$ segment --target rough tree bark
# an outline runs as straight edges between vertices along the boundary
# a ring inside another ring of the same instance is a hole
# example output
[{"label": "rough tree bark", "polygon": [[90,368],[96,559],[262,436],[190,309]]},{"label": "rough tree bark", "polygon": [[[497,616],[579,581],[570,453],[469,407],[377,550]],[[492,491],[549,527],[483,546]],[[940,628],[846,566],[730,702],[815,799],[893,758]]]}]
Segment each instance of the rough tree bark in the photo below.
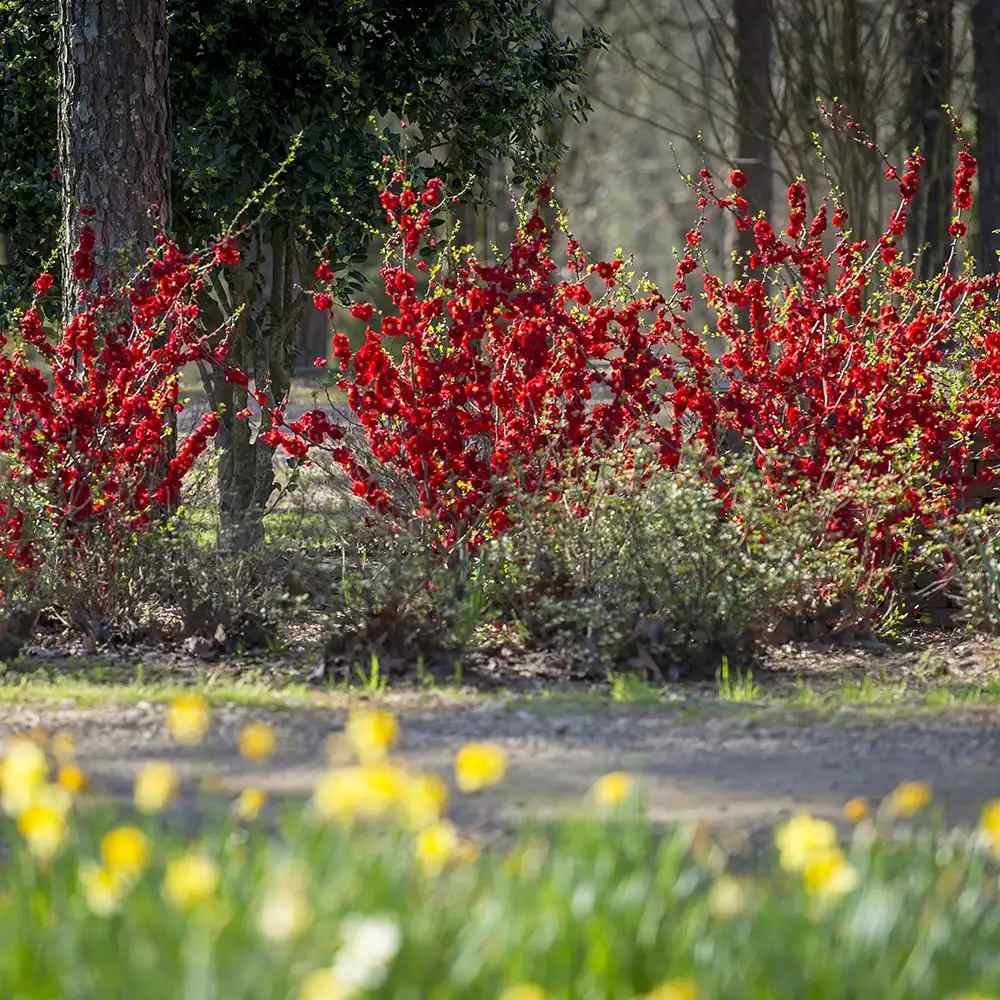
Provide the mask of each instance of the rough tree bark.
[{"label": "rough tree bark", "polygon": [[99,278],[134,267],[153,240],[156,224],[170,224],[170,118],[165,0],[59,0],[59,157],[63,202],[63,233],[64,315],[71,311],[81,288],[73,281],[70,258],[80,226],[80,207],[91,208],[97,240]]},{"label": "rough tree bark", "polygon": [[953,70],[953,0],[904,0],[904,22],[907,39],[907,62],[910,74],[908,93],[908,146],[920,148],[926,160],[921,189],[911,208],[907,230],[910,252],[925,247],[919,266],[919,276],[925,279],[938,272],[944,264],[948,253],[949,236],[947,232],[951,215],[951,179],[954,144],[951,124],[941,105],[949,102]]},{"label": "rough tree bark", "polygon": [[979,267],[983,273],[995,273],[1000,270],[1000,232],[1000,163],[1000,4],[995,0],[976,0],[972,9],[972,32],[973,36],[979,193],[978,204],[979,239],[980,243],[978,257]]},{"label": "rough tree bark", "polygon": [[[737,57],[735,78],[737,123],[736,160],[748,177],[744,193],[754,213],[762,209],[771,210],[774,185],[771,144],[773,107],[771,80],[772,20],[769,0],[733,0]],[[754,246],[752,233],[748,230],[737,234],[737,250],[742,256]]]}]

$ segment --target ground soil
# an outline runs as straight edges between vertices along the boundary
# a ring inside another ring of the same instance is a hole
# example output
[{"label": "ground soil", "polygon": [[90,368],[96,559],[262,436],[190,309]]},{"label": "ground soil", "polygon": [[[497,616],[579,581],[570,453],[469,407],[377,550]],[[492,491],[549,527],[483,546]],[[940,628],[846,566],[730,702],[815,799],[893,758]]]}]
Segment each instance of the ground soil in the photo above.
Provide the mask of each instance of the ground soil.
[{"label": "ground soil", "polygon": [[[500,789],[456,801],[455,818],[473,828],[502,835],[524,817],[548,817],[578,809],[595,777],[612,770],[630,770],[642,780],[657,821],[707,821],[734,840],[759,834],[786,814],[803,809],[836,819],[845,800],[860,794],[876,801],[903,779],[930,781],[947,823],[973,824],[985,799],[1000,796],[1000,705],[993,696],[1000,646],[941,635],[896,648],[873,646],[844,649],[790,646],[774,652],[765,668],[754,675],[759,687],[747,703],[721,700],[716,685],[681,685],[635,702],[615,702],[606,689],[542,686],[510,692],[444,688],[390,691],[377,697],[398,712],[404,732],[399,755],[409,763],[448,775],[453,751],[467,740],[493,740],[508,750],[510,778]],[[360,695],[335,693],[287,707],[215,706],[213,732],[203,745],[193,749],[175,747],[165,730],[163,705],[154,700],[82,706],[72,699],[38,701],[28,680],[21,697],[0,707],[0,737],[37,728],[75,733],[81,759],[97,791],[125,798],[136,770],[149,759],[172,759],[185,774],[190,806],[204,781],[227,795],[246,785],[260,786],[276,796],[305,796],[326,764],[326,741],[342,732],[348,703]],[[279,750],[266,764],[249,764],[234,751],[238,729],[250,719],[266,719],[278,732]]]}]

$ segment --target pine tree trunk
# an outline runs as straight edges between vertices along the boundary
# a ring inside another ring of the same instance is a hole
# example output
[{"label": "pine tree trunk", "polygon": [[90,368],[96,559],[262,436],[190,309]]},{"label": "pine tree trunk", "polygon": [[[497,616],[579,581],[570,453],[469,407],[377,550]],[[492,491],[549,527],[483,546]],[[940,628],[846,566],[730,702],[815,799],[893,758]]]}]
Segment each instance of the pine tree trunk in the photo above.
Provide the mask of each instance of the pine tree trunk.
[{"label": "pine tree trunk", "polygon": [[59,155],[63,203],[63,231],[64,315],[70,315],[82,289],[72,278],[70,262],[80,225],[80,208],[92,209],[97,242],[97,280],[110,279],[135,267],[142,259],[143,251],[153,243],[157,223],[169,225],[170,114],[165,0],[59,0]]},{"label": "pine tree trunk", "polygon": [[1000,271],[1000,235],[995,231],[1000,230],[1000,4],[995,0],[977,0],[972,9],[972,26],[975,68],[975,97],[977,117],[977,145],[979,188],[978,215],[980,241],[978,259],[981,273],[995,273]]},{"label": "pine tree trunk", "polygon": [[[743,192],[749,203],[751,213],[771,210],[774,186],[771,144],[772,124],[771,64],[772,32],[770,0],[733,0],[735,17],[735,34],[737,49],[736,84],[737,120],[737,164],[746,172],[747,182]],[[737,233],[737,250],[742,256],[754,247],[752,231]]]},{"label": "pine tree trunk", "polygon": [[908,141],[911,148],[919,147],[925,158],[922,187],[910,211],[908,233],[910,253],[925,246],[919,267],[919,276],[925,279],[938,272],[944,265],[948,253],[949,237],[947,231],[951,215],[951,180],[954,143],[950,123],[942,107],[949,101],[953,69],[952,40],[953,0],[906,0],[904,11],[907,40],[907,62],[910,74],[908,101]]}]

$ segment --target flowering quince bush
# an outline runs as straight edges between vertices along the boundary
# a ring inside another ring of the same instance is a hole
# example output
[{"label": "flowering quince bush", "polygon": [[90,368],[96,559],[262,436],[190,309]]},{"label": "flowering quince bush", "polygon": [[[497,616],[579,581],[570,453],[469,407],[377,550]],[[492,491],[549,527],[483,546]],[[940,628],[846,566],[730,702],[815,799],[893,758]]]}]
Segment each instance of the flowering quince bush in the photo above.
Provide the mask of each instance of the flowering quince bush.
[{"label": "flowering quince bush", "polygon": [[203,331],[195,297],[212,269],[237,260],[239,252],[229,236],[209,250],[186,254],[164,236],[139,274],[119,287],[95,280],[95,237],[85,212],[72,262],[74,278],[86,286],[79,304],[54,340],[46,316],[46,297],[55,282],[46,272],[34,282],[34,301],[12,329],[0,330],[0,465],[4,471],[0,495],[0,554],[9,573],[26,572],[39,566],[51,541],[84,551],[100,537],[104,544],[120,544],[178,502],[184,479],[218,428],[218,415],[210,412],[173,452],[168,448],[173,415],[179,408],[180,369],[192,360],[222,366],[228,349],[223,331]]},{"label": "flowering quince bush", "polygon": [[[876,806],[858,797],[844,805],[845,837],[828,819],[801,813],[775,829],[774,854],[746,874],[705,831],[664,830],[646,818],[641,781],[620,770],[599,778],[573,816],[522,830],[504,844],[480,845],[447,817],[452,796],[495,796],[510,770],[503,747],[486,742],[457,746],[451,775],[412,770],[396,753],[401,727],[384,709],[355,709],[327,747],[329,764],[306,802],[279,806],[252,784],[224,797],[187,787],[168,760],[147,762],[134,780],[134,809],[127,817],[92,794],[70,735],[10,738],[0,759],[0,831],[6,850],[0,881],[0,988],[5,996],[141,996],[146,1000],[171,1000],[188,995],[315,1000],[413,995],[472,1000],[556,1000],[582,996],[632,1000],[703,1000],[751,995],[777,998],[903,996],[917,1000],[996,1000],[1000,993],[998,880],[1000,801],[985,804],[978,831],[946,834],[932,818],[933,792],[923,781],[904,782]],[[163,715],[167,734],[187,750],[214,733],[211,707],[191,691],[175,700]],[[273,730],[258,720],[235,734],[248,773],[282,747]],[[182,797],[187,802],[183,822],[172,815]],[[196,794],[198,820],[193,831],[190,808]]]},{"label": "flowering quince bush", "polygon": [[[962,508],[971,492],[993,483],[1000,435],[1000,324],[996,276],[975,277],[971,258],[961,256],[976,164],[964,148],[954,176],[953,248],[946,270],[921,283],[898,249],[919,184],[923,158],[914,153],[900,169],[886,163],[885,176],[899,200],[877,240],[854,239],[847,210],[839,201],[812,203],[801,180],[789,185],[787,218],[779,226],[743,199],[744,172],[733,170],[726,191],[706,168],[695,179],[700,215],[687,234],[669,294],[630,284],[622,260],[590,263],[572,238],[561,266],[552,255],[553,234],[540,205],[524,219],[504,260],[488,264],[448,249],[434,256],[433,215],[445,199],[440,181],[414,186],[401,168],[392,174],[380,195],[390,232],[382,278],[391,307],[380,316],[370,302],[350,305],[351,315],[367,324],[359,347],[339,332],[331,346],[347,408],[339,420],[318,409],[269,434],[271,442],[298,456],[324,450],[344,472],[354,494],[386,517],[416,514],[442,525],[444,542],[478,542],[507,530],[524,493],[561,499],[567,471],[592,472],[604,453],[652,446],[663,469],[674,469],[685,446],[695,441],[706,454],[705,471],[725,496],[728,488],[715,458],[728,441],[750,452],[777,501],[804,488],[840,492],[842,500],[828,521],[830,536],[858,539],[870,567],[890,567],[914,528],[949,517]],[[711,209],[730,214],[737,229],[752,229],[754,248],[737,278],[723,277],[702,252],[702,234]],[[877,519],[853,496],[859,479],[880,481],[885,500]],[[321,263],[314,305],[325,310],[333,305],[332,271]],[[853,122],[836,123],[880,155]]]},{"label": "flowering quince bush", "polygon": [[[332,350],[349,411],[337,422],[315,410],[269,436],[273,444],[301,457],[314,447],[324,451],[347,473],[354,494],[385,515],[430,517],[441,526],[445,545],[461,539],[475,544],[509,526],[511,500],[520,492],[558,495],[565,465],[573,458],[595,459],[603,450],[623,446],[633,434],[652,432],[666,400],[655,388],[666,367],[659,293],[638,294],[625,286],[621,260],[588,264],[576,242],[569,242],[566,279],[551,256],[552,233],[538,208],[522,223],[506,261],[487,265],[471,257],[441,253],[432,265],[417,252],[437,244],[431,233],[432,213],[443,201],[442,183],[434,177],[419,191],[397,170],[380,196],[390,230],[387,259],[380,273],[392,308],[377,319],[372,303],[352,304],[351,315],[367,324],[363,342],[355,351],[345,333],[334,334]],[[314,294],[316,307],[328,310],[334,299],[328,290]],[[323,263],[315,272],[321,281],[334,277]],[[364,443],[352,447],[352,432],[359,432]]]}]

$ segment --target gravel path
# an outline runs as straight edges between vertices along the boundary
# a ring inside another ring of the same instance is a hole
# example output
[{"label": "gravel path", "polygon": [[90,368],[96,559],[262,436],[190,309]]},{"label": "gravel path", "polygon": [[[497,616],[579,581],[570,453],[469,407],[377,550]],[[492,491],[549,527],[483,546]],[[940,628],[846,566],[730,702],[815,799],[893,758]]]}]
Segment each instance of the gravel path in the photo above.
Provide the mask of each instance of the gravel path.
[{"label": "gravel path", "polygon": [[[634,706],[609,703],[532,703],[489,697],[460,701],[430,695],[390,702],[404,727],[399,754],[407,763],[448,774],[454,748],[471,739],[501,743],[510,756],[509,780],[496,791],[456,800],[454,816],[472,828],[502,833],[524,815],[542,817],[574,810],[595,778],[610,770],[627,769],[642,778],[655,820],[707,821],[735,835],[754,834],[790,812],[805,809],[833,818],[847,798],[862,794],[876,801],[903,779],[929,780],[948,823],[973,824],[985,799],[1000,795],[1000,707],[982,707],[898,716],[851,710],[821,719],[801,712],[686,711],[670,706]],[[229,706],[215,708],[213,731],[203,746],[177,749],[165,731],[162,704],[90,707],[18,705],[0,708],[0,739],[33,728],[74,733],[79,756],[96,789],[127,797],[134,772],[147,760],[171,759],[188,779],[209,778],[228,792],[252,784],[279,796],[306,796],[324,765],[326,740],[343,729],[345,711],[306,709],[266,710]],[[279,751],[265,764],[249,764],[233,750],[238,729],[250,719],[267,720],[278,732]]]}]

